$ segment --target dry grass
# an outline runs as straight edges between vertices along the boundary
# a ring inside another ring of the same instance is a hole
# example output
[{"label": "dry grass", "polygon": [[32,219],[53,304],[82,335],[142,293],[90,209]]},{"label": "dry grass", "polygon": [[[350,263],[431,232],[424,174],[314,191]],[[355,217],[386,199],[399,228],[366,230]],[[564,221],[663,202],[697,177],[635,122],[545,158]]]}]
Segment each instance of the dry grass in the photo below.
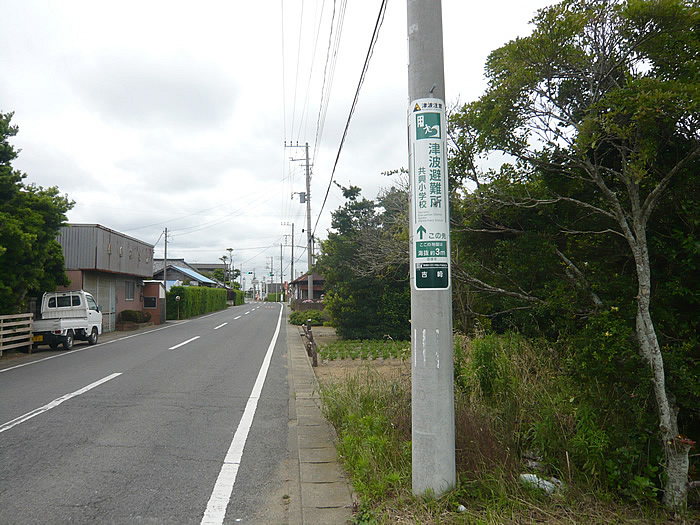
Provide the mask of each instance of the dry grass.
[{"label": "dry grass", "polygon": [[[374,493],[364,499],[366,512],[358,514],[357,523],[438,524],[531,524],[539,523],[560,524],[684,524],[699,523],[697,513],[681,517],[670,516],[661,508],[648,505],[643,507],[622,503],[607,495],[595,493],[590,489],[569,484],[564,492],[550,496],[522,486],[517,475],[525,471],[517,453],[512,449],[513,437],[502,435],[505,427],[484,410],[475,399],[458,394],[455,405],[456,457],[459,480],[457,489],[438,500],[413,497],[410,488],[410,479],[385,494]],[[343,400],[342,395],[353,395],[347,390],[362,391],[363,403],[376,404],[367,399],[368,392],[376,390],[377,401],[392,392],[391,397],[401,400],[399,410],[394,403],[391,414],[386,414],[387,426],[382,432],[397,442],[407,444],[411,440],[410,386],[411,374],[410,363],[399,359],[355,360],[345,359],[322,362],[315,370],[321,386],[333,391],[334,410],[342,410],[344,402],[351,404],[357,400]],[[331,340],[334,335],[329,328],[324,327],[317,337]],[[527,375],[538,368],[534,367],[520,372]],[[457,512],[459,505],[463,505],[466,510]]]}]

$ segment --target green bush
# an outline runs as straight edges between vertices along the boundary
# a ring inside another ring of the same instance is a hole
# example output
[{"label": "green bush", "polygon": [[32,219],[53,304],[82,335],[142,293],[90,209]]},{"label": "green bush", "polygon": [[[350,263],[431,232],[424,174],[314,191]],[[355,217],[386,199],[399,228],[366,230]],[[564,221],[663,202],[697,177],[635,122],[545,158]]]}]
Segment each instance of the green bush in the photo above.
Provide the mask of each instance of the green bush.
[{"label": "green bush", "polygon": [[233,291],[234,298],[233,300],[234,306],[241,305],[245,303],[245,292],[242,291],[238,289],[234,290]]},{"label": "green bush", "polygon": [[[201,315],[211,312],[225,309],[227,306],[227,293],[225,289],[219,288],[193,287],[191,286],[173,286],[167,295],[167,319],[184,319]],[[179,295],[180,301],[175,300]]]},{"label": "green bush", "polygon": [[151,321],[151,314],[148,312],[139,311],[135,310],[125,310],[120,313],[120,317],[121,321],[126,322],[144,323]]},{"label": "green bush", "polygon": [[312,326],[322,326],[327,318],[326,314],[322,311],[316,310],[309,310],[305,311],[296,311],[291,314],[289,320],[290,324],[296,325],[300,325],[307,324],[307,320],[311,320]]},{"label": "green bush", "polygon": [[455,385],[457,398],[467,396],[470,407],[476,414],[490,418],[503,448],[516,452],[516,458],[526,451],[536,450],[552,474],[570,482],[596,487],[638,501],[652,501],[656,498],[660,480],[658,467],[663,454],[654,435],[653,403],[648,380],[638,373],[635,383],[627,382],[625,370],[635,357],[628,327],[610,316],[602,315],[590,321],[586,337],[553,345],[541,340],[531,340],[516,334],[487,335],[471,339],[459,336],[455,338]]}]

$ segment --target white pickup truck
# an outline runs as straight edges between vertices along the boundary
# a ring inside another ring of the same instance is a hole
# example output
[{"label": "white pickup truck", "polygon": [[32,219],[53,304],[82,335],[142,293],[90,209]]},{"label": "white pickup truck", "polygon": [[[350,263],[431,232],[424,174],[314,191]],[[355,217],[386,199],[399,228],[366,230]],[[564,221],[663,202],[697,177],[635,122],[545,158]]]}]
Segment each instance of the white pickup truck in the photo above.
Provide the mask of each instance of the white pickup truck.
[{"label": "white pickup truck", "polygon": [[102,332],[102,316],[100,308],[92,295],[84,291],[54,292],[48,292],[43,295],[41,305],[41,318],[33,322],[33,340],[34,346],[48,344],[53,350],[61,344],[67,350],[71,349],[75,339],[88,341],[90,345],[96,344],[99,336]]}]

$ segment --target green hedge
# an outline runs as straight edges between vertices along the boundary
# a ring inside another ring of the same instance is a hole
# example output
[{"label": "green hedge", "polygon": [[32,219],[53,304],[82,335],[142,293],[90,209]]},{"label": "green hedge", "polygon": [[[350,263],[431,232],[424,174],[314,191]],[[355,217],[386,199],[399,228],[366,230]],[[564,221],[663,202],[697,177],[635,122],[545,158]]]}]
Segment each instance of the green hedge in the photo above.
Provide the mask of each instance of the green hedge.
[{"label": "green hedge", "polygon": [[310,318],[312,326],[322,326],[327,319],[328,321],[328,317],[323,311],[311,310],[305,311],[297,311],[292,313],[289,318],[289,323],[295,325],[299,325],[306,324]]},{"label": "green hedge", "polygon": [[241,305],[245,303],[245,292],[244,292],[240,290],[233,290],[233,293],[234,297],[233,302],[234,306]]},{"label": "green hedge", "polygon": [[[184,319],[201,315],[211,312],[225,309],[227,306],[227,297],[226,290],[221,288],[215,288],[184,286],[173,286],[167,294],[167,319],[171,320],[178,319],[178,310],[179,312],[179,319]],[[180,302],[176,301],[176,296],[180,296]]]}]

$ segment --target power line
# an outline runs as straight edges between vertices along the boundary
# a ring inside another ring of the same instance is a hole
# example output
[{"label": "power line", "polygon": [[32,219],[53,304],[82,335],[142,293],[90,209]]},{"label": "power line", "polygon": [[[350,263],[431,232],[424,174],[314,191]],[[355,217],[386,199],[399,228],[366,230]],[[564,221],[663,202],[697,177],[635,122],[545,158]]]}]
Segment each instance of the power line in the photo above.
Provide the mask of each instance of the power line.
[{"label": "power line", "polygon": [[318,225],[330,191],[339,159],[349,128],[350,123],[359,99],[359,94],[364,81],[372,54],[378,38],[379,31],[383,22],[387,4],[387,0],[382,0],[379,12],[370,44],[367,53],[353,101],[337,153],[331,174],[326,193],[313,230],[314,235]]},{"label": "power line", "polygon": [[[318,147],[321,141],[331,93],[337,59],[338,51],[341,39],[347,3],[347,0],[342,0],[339,12],[335,33],[335,40],[333,41],[333,30],[336,13],[336,2],[334,1],[328,44],[326,55],[326,62],[324,68],[324,73],[321,91],[321,100],[317,119],[316,134],[314,142],[313,155],[314,163],[318,151]],[[326,84],[328,84],[328,90],[326,91]],[[331,55],[331,48],[333,51]]]},{"label": "power line", "polygon": [[310,63],[309,74],[303,106],[301,112],[302,117],[299,124],[299,130],[297,134],[297,139],[301,137],[302,127],[308,120],[308,114],[305,112],[308,104],[315,62],[317,49],[321,30],[321,24],[325,7],[325,0],[324,1],[321,7],[321,11],[317,17],[318,21]]}]

